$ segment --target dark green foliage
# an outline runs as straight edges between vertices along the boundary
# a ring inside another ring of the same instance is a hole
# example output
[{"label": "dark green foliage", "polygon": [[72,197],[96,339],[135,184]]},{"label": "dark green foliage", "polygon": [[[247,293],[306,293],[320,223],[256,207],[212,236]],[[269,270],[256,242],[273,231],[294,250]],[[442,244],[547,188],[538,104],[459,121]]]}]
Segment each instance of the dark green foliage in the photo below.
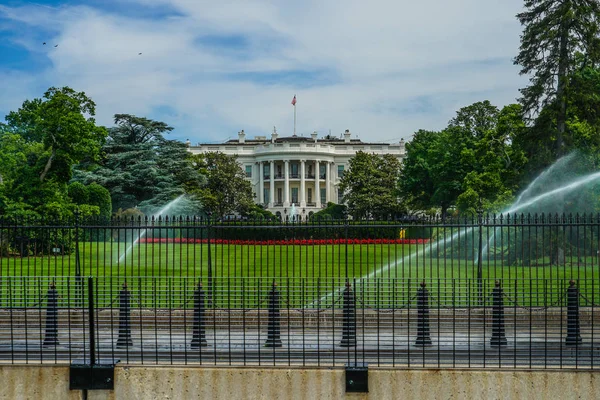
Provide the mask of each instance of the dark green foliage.
[{"label": "dark green foliage", "polygon": [[[105,128],[96,126],[94,121],[95,103],[83,93],[66,87],[61,89],[51,88],[45,93],[43,99],[26,100],[18,111],[9,113],[6,117],[7,124],[0,124],[0,173],[2,180],[0,187],[0,214],[12,217],[40,217],[48,220],[70,218],[73,214],[75,205],[68,193],[67,185],[70,179],[73,164],[85,159],[92,160],[96,158],[106,135]],[[81,210],[87,215],[92,215],[98,211],[90,205]],[[82,192],[74,189],[73,196],[79,196],[77,202],[85,204]]]},{"label": "dark green foliage", "polygon": [[600,6],[598,0],[525,0],[525,11],[516,16],[524,27],[519,53],[513,62],[521,66],[521,75],[530,75],[530,85],[522,89],[520,101],[527,115],[537,116],[547,107],[555,117],[552,124],[546,127],[553,129],[545,131],[555,158],[565,153],[565,135],[567,124],[567,107],[571,94],[569,79],[576,67],[576,57],[579,52],[593,57],[597,46],[599,28]]},{"label": "dark green foliage", "polygon": [[359,150],[349,161],[349,167],[340,181],[340,190],[344,193],[342,201],[348,205],[348,213],[356,219],[370,218],[385,219],[400,214],[403,210],[396,188],[397,177],[400,170],[400,163],[397,158],[390,154],[382,155],[370,154]]},{"label": "dark green foliage", "polygon": [[87,190],[89,198],[88,204],[93,205],[98,207],[100,212],[99,217],[107,219],[111,217],[112,213],[112,206],[111,197],[109,191],[105,188],[95,183],[91,183],[91,184],[87,186]]},{"label": "dark green foliage", "polygon": [[[162,135],[172,130],[167,124],[127,114],[116,114],[115,119],[116,127],[109,129],[109,136],[103,148],[104,156],[97,165],[81,165],[76,172],[76,179],[85,183],[95,182],[108,189],[112,200],[112,209],[123,209],[138,207],[150,214],[154,213],[175,198],[187,191],[196,189],[202,184],[203,180],[193,167],[190,155],[184,143],[165,139]],[[192,213],[199,212],[197,208]]]},{"label": "dark green foliage", "polygon": [[74,203],[79,205],[84,204],[88,204],[90,196],[89,195],[88,188],[80,182],[72,182],[68,187],[68,194],[71,199]]},{"label": "dark green foliage", "polygon": [[237,161],[237,156],[230,156],[220,152],[209,152],[193,156],[194,165],[198,175],[206,177],[206,183],[200,187],[189,191],[199,200],[205,211],[209,211],[213,213],[214,217],[222,217],[233,213],[237,213],[243,215],[248,214],[254,207],[254,196],[250,182],[246,180],[245,173]]},{"label": "dark green foliage", "polygon": [[330,220],[341,220],[346,218],[347,208],[344,204],[336,204],[332,202],[328,202],[326,208],[323,209],[312,215],[310,219],[311,221]]}]

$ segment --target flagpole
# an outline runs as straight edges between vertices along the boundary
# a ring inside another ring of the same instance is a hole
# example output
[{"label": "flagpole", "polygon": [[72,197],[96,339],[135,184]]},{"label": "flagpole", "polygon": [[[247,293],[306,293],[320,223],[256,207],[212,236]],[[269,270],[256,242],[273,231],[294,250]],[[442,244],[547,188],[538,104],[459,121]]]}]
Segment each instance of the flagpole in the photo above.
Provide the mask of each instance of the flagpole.
[{"label": "flagpole", "polygon": [[[294,102],[294,126],[293,135],[296,136],[296,102]],[[294,99],[296,99],[296,95],[294,95]]]}]

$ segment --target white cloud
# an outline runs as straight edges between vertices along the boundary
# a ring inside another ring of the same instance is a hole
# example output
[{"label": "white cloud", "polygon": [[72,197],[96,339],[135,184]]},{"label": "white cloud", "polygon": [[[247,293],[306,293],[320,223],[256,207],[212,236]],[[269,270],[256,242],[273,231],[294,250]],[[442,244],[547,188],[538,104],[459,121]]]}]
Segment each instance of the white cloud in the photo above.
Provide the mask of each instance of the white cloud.
[{"label": "white cloud", "polygon": [[[242,129],[251,134],[267,134],[275,124],[281,134],[292,134],[292,95],[298,94],[298,131],[305,134],[317,130],[337,134],[345,129],[358,133],[363,140],[376,141],[410,136],[416,129],[441,129],[460,107],[485,98],[500,106],[514,101],[524,80],[510,61],[517,51],[520,27],[514,16],[520,9],[522,0],[401,1],[383,0],[370,1],[352,0],[341,2],[309,0],[300,3],[262,1],[130,0],[132,6],[172,7],[179,15],[160,19],[136,18],[82,6],[54,8],[29,6],[19,9],[0,7],[0,14],[22,23],[27,30],[31,27],[56,32],[51,39],[60,44],[58,48],[40,48],[37,39],[23,34],[19,43],[34,52],[45,52],[51,63],[49,69],[22,76],[25,85],[11,85],[0,110],[14,109],[26,98],[31,97],[31,87],[45,83],[49,86],[67,85],[84,91],[96,101],[99,121],[110,125],[113,113],[131,113],[164,120],[177,128],[171,136],[184,140],[189,137],[193,142],[223,140]],[[242,38],[242,46],[218,48],[197,40],[207,36]],[[250,78],[252,73],[267,74],[274,73],[286,78],[279,81]],[[323,70],[325,77],[313,82],[308,77]],[[294,70],[299,78],[297,84],[284,74]]]}]

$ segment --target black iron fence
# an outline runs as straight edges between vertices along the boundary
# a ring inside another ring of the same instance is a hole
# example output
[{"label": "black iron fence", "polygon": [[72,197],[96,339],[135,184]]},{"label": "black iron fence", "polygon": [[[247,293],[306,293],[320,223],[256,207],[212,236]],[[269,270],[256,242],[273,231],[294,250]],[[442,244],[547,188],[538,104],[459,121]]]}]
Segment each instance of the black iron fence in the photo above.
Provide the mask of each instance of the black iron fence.
[{"label": "black iron fence", "polygon": [[147,364],[271,365],[342,365],[351,362],[406,367],[428,367],[597,368],[599,348],[596,314],[600,298],[600,215],[550,216],[482,216],[458,220],[411,218],[393,221],[306,221],[305,216],[293,215],[288,222],[258,221],[222,221],[188,217],[104,221],[96,220],[48,221],[0,220],[0,356],[4,361],[69,363],[73,360],[100,358]]},{"label": "black iron fence", "polygon": [[0,362],[69,364],[73,360],[103,359],[135,364],[270,365],[340,366],[349,363],[367,363],[371,365],[424,368],[572,368],[595,369],[600,360],[597,294],[600,289],[598,280],[573,281],[555,280],[514,280],[492,281],[427,279],[423,281],[381,278],[360,280],[292,278],[282,281],[260,278],[228,278],[216,285],[219,289],[211,300],[201,282],[186,278],[117,277],[76,279],[72,277],[4,277],[0,312]]}]

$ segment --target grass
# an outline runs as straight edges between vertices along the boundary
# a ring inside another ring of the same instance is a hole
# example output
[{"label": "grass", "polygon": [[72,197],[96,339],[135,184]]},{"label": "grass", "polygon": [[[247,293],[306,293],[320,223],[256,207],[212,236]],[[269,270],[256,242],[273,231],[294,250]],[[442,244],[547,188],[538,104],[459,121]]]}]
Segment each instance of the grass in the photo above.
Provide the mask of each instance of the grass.
[{"label": "grass", "polygon": [[[105,242],[80,243],[79,256],[81,276],[94,276],[99,305],[107,305],[115,300],[124,282],[128,283],[135,305],[171,307],[190,306],[197,281],[202,281],[208,297],[218,306],[253,307],[263,304],[273,281],[277,281],[284,305],[299,307],[309,305],[329,306],[339,299],[346,277],[351,279],[359,300],[371,307],[399,307],[413,300],[420,280],[427,280],[432,301],[446,305],[465,306],[481,300],[480,293],[491,293],[495,279],[502,279],[507,296],[522,305],[538,306],[551,305],[562,298],[570,279],[580,280],[580,290],[592,301],[599,297],[597,284],[600,274],[597,257],[568,258],[562,266],[550,266],[549,259],[542,257],[532,261],[530,266],[509,266],[502,260],[484,259],[481,263],[481,285],[478,279],[478,264],[471,260],[448,257],[433,257],[427,252],[428,244],[288,246],[234,245],[211,245],[209,262],[209,247],[205,244],[141,244],[121,258],[127,248],[123,243]],[[4,277],[0,299],[3,304],[10,303],[36,304],[42,302],[41,293],[45,292],[50,281],[56,281],[65,302],[72,302],[86,290],[80,289],[86,282],[73,279],[76,273],[76,254],[30,257],[6,257],[0,259],[0,275]],[[29,276],[46,277],[34,281],[23,277]],[[214,289],[212,297],[207,288],[212,285]],[[208,278],[210,265],[212,279]]]}]

